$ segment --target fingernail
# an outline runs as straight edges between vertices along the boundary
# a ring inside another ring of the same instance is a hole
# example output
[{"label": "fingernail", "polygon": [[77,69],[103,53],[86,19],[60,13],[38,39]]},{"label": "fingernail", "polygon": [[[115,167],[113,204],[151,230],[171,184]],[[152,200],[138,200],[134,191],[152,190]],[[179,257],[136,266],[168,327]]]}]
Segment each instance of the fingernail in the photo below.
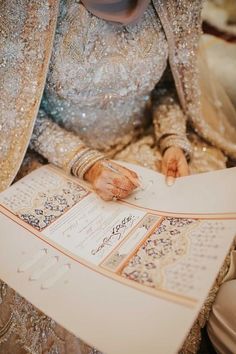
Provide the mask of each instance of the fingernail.
[{"label": "fingernail", "polygon": [[141,185],[141,184],[138,178],[133,177],[129,177],[130,181],[137,187],[140,187]]},{"label": "fingernail", "polygon": [[166,179],[166,183],[168,186],[172,186],[175,182],[175,178],[171,176],[168,176]]}]

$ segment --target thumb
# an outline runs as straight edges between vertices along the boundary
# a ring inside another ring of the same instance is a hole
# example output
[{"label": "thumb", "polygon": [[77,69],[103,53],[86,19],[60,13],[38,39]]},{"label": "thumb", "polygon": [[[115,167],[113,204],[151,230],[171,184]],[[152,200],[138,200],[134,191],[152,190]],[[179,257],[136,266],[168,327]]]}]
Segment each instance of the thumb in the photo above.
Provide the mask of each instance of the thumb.
[{"label": "thumb", "polygon": [[172,186],[175,182],[175,178],[177,177],[177,161],[173,160],[175,161],[172,160],[167,166],[166,179],[166,183],[168,186]]}]

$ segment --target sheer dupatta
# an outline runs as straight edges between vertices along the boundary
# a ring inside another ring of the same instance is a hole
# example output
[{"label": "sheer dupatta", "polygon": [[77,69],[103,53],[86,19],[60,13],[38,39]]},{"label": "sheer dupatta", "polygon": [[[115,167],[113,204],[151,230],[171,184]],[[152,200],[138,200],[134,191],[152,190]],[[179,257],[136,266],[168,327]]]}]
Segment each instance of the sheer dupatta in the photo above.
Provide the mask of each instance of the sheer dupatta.
[{"label": "sheer dupatta", "polygon": [[204,54],[204,49],[202,45],[199,45],[201,33],[201,22],[202,0],[153,0],[153,4],[160,19],[168,41],[169,49],[169,60],[179,99],[181,105],[196,132],[206,140],[212,144],[219,148],[232,158],[236,158],[236,112],[226,93],[210,72]]},{"label": "sheer dupatta", "polygon": [[0,27],[0,169],[1,173],[0,180],[0,191],[8,187],[14,179],[24,157],[33,129],[44,87],[53,44],[55,30],[59,6],[59,0],[46,0],[42,1],[34,0],[11,0],[9,1],[0,1],[0,12],[1,16]]}]

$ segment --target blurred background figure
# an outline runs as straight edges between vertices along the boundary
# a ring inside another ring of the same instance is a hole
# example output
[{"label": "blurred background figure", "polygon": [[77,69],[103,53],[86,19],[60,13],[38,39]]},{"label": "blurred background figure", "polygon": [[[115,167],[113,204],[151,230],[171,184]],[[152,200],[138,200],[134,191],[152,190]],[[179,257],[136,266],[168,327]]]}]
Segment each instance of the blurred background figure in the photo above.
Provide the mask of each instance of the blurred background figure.
[{"label": "blurred background figure", "polygon": [[208,0],[205,4],[203,12],[203,18],[204,20],[203,27],[205,34],[203,37],[205,45],[207,49],[207,57],[209,65],[214,74],[225,88],[234,105],[236,105],[236,0]]},{"label": "blurred background figure", "polygon": [[[236,106],[236,0],[208,0],[205,4],[203,15],[204,22],[203,26],[205,33],[203,36],[209,66],[225,89],[235,106]],[[231,354],[236,353],[236,262],[236,251],[232,251],[231,256],[231,264],[230,269],[222,284],[218,293],[210,315],[207,327],[207,331],[210,339],[217,353],[224,354]]]}]

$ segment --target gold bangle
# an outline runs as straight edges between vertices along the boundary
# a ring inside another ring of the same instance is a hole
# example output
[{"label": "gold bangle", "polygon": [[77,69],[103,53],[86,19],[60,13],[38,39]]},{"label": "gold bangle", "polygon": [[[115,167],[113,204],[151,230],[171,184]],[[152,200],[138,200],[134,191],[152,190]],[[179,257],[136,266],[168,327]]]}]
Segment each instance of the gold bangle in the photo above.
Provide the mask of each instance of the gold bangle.
[{"label": "gold bangle", "polygon": [[74,163],[71,170],[74,175],[82,179],[83,179],[85,174],[92,166],[93,165],[100,160],[105,159],[105,156],[99,152],[95,150],[93,150],[89,148],[86,148],[81,151],[81,153],[77,155],[77,159]]},{"label": "gold bangle", "polygon": [[185,154],[186,158],[189,160],[191,157],[193,150],[192,152],[192,147],[190,142],[189,141],[185,136],[171,135],[164,138],[160,141],[160,148],[162,155],[164,152],[164,151],[173,146],[181,148]]}]

